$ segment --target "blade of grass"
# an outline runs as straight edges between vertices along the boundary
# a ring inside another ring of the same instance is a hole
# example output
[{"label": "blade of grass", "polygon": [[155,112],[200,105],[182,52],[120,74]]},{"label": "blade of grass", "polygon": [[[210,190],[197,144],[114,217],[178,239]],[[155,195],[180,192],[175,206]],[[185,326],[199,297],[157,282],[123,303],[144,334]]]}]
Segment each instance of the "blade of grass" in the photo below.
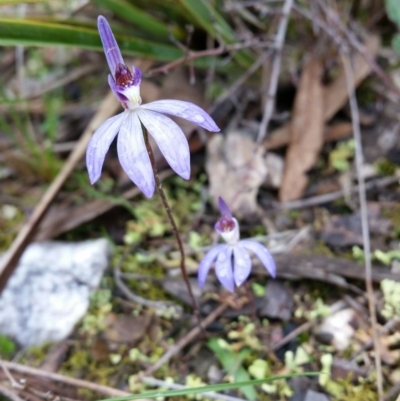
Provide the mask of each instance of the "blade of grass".
[{"label": "blade of grass", "polygon": [[92,0],[97,4],[112,11],[116,15],[122,19],[131,23],[156,36],[166,39],[171,34],[178,39],[184,39],[185,33],[183,30],[176,26],[171,27],[167,24],[158,20],[147,12],[125,0]]},{"label": "blade of grass", "polygon": [[[224,18],[211,4],[208,0],[178,0],[181,5],[186,9],[191,17],[192,22],[196,25],[203,28],[208,34],[216,40],[220,40],[222,38],[228,44],[234,43],[236,40],[235,32]],[[243,66],[248,67],[252,64],[252,58],[250,51],[241,51],[234,54],[235,59]]]},{"label": "blade of grass", "polygon": [[271,376],[271,377],[263,379],[259,379],[241,382],[217,384],[198,387],[175,390],[159,391],[159,390],[141,393],[141,394],[110,398],[101,400],[102,401],[126,401],[147,398],[182,396],[202,393],[222,391],[236,389],[249,386],[259,385],[270,382],[304,376],[317,376],[321,374],[321,372],[306,372],[304,373],[296,373],[284,375]]},{"label": "blade of grass", "polygon": [[[73,25],[68,25],[68,23],[55,23],[26,19],[0,18],[0,45],[5,46],[29,45],[34,46],[54,46],[58,45],[67,46],[74,46],[90,50],[103,51],[97,29]],[[123,55],[144,57],[161,61],[174,61],[184,56],[183,51],[173,46],[162,44],[147,40],[117,34],[115,35]],[[205,57],[194,60],[194,66],[201,68],[210,68],[216,57]],[[215,65],[216,69],[226,71],[232,69],[232,64],[224,64],[222,60],[217,60]]]},{"label": "blade of grass", "polygon": [[[92,50],[102,51],[102,45],[97,30],[93,29],[69,25],[34,21],[8,18],[0,18],[0,45],[14,45],[51,46],[57,45],[76,46]],[[122,54],[145,57],[164,61],[171,61],[183,56],[183,52],[175,47],[126,36],[116,35]]]},{"label": "blade of grass", "polygon": [[[214,353],[217,357],[221,363],[223,367],[229,374],[233,376],[235,382],[245,382],[251,380],[249,375],[242,365],[242,361],[247,357],[250,351],[245,349],[238,353],[235,353],[221,347],[217,339],[213,338],[208,342],[208,346]],[[253,401],[257,399],[257,393],[254,386],[245,386],[240,388],[240,389],[244,395],[249,401]]]}]

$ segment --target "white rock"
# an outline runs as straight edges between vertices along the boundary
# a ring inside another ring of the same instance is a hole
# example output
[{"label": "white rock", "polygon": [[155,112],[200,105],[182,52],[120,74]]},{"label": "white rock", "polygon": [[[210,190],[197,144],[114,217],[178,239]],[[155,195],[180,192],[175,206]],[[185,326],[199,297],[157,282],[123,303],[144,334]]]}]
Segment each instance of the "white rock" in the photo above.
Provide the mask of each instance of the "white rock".
[{"label": "white rock", "polygon": [[112,252],[111,247],[106,239],[98,239],[77,243],[47,242],[31,244],[24,252],[17,267],[0,297],[0,333],[11,337],[18,341],[22,346],[31,346],[40,345],[46,342],[55,342],[65,339],[71,332],[74,326],[84,315],[89,305],[89,297],[91,293],[99,284]]}]

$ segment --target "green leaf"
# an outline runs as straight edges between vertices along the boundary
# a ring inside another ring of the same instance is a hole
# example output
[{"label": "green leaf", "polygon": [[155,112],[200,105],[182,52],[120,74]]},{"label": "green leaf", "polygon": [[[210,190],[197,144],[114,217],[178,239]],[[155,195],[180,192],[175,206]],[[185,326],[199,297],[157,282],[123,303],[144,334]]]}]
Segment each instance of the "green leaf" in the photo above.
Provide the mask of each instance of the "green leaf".
[{"label": "green leaf", "polygon": [[[208,347],[212,350],[220,361],[222,365],[227,372],[234,377],[235,382],[250,381],[250,376],[244,368],[241,363],[249,354],[250,350],[243,350],[239,353],[235,353],[226,349],[221,346],[220,342],[216,339],[211,339],[208,343]],[[246,386],[241,388],[241,390],[245,396],[249,401],[253,401],[257,399],[257,393],[253,386]]]},{"label": "green leaf", "polygon": [[153,35],[163,38],[165,41],[171,34],[179,39],[184,39],[185,32],[177,27],[171,27],[155,18],[153,16],[125,0],[94,0],[94,2],[110,10],[122,19],[131,23],[139,27]]},{"label": "green leaf", "polygon": [[0,6],[7,5],[14,5],[26,3],[33,3],[44,2],[44,0],[0,0]]},{"label": "green leaf", "polygon": [[241,388],[249,386],[260,385],[265,383],[297,377],[310,376],[319,376],[321,372],[308,372],[304,373],[298,373],[283,375],[272,376],[266,379],[254,380],[243,382],[216,384],[199,387],[176,390],[160,391],[150,391],[139,394],[120,397],[116,397],[100,400],[103,401],[126,401],[147,398],[182,396],[211,392],[223,391]]},{"label": "green leaf", "polygon": [[185,7],[197,25],[201,27],[209,33],[213,38],[218,39],[218,35],[228,42],[232,43],[235,39],[235,34],[232,28],[207,0],[179,0],[183,7]]},{"label": "green leaf", "polygon": [[14,353],[16,349],[16,346],[14,342],[7,337],[1,334],[0,335],[0,355],[7,356],[8,356]]},{"label": "green leaf", "polygon": [[[103,51],[99,35],[97,29],[93,29],[65,24],[50,23],[24,19],[0,18],[0,45],[22,45],[45,46],[63,45],[68,46],[76,46],[92,50]],[[146,57],[163,61],[172,61],[183,56],[183,52],[175,47],[121,35],[116,35],[122,54]]]},{"label": "green leaf", "polygon": [[[221,38],[227,43],[234,43],[236,40],[235,32],[224,18],[212,5],[209,0],[178,0],[186,9],[196,25],[201,27],[208,32],[208,34],[217,40]],[[251,65],[253,59],[250,52],[245,50],[243,50],[238,52],[234,53],[234,57],[242,66],[247,67]]]},{"label": "green leaf", "polygon": [[395,23],[400,27],[400,1],[398,0],[387,0],[385,1],[386,11],[389,19],[391,20]]},{"label": "green leaf", "polygon": [[397,34],[392,40],[392,46],[397,53],[400,54],[400,34]]}]

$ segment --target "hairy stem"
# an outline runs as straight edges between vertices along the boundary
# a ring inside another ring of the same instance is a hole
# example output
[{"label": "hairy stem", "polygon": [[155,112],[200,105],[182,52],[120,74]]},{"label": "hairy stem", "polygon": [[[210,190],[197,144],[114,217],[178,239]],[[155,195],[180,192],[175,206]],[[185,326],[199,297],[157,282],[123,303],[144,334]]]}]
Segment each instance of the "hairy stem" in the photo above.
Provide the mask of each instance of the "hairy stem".
[{"label": "hairy stem", "polygon": [[156,164],[154,155],[149,142],[148,135],[146,130],[144,130],[144,137],[146,146],[150,159],[151,164],[153,169],[155,180],[158,191],[161,198],[164,209],[165,209],[175,237],[178,244],[181,259],[180,268],[192,302],[194,309],[198,315],[198,308],[189,280],[185,264],[185,254],[182,240],[180,236],[178,228],[165,194],[162,185],[158,172]]}]

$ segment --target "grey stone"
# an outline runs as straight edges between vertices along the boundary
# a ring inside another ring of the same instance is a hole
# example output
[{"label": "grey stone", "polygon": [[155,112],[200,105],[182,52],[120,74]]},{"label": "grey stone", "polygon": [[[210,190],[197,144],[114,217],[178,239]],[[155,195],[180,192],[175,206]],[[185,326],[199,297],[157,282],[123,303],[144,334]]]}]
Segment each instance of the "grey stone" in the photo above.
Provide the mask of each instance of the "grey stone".
[{"label": "grey stone", "polygon": [[96,289],[99,284],[112,252],[112,248],[106,238],[75,243],[52,242],[34,243],[28,246],[21,258],[17,267],[0,297],[0,333],[12,337],[22,346],[31,346],[40,345],[46,342],[56,342],[65,339],[71,332],[76,322],[83,317],[89,305],[89,298],[92,291]]},{"label": "grey stone", "polygon": [[277,280],[269,280],[267,284],[265,296],[261,300],[257,300],[257,304],[259,305],[259,316],[263,317],[279,319],[285,321],[289,320],[291,318],[294,305],[293,297],[290,291],[285,286],[281,281]]}]

